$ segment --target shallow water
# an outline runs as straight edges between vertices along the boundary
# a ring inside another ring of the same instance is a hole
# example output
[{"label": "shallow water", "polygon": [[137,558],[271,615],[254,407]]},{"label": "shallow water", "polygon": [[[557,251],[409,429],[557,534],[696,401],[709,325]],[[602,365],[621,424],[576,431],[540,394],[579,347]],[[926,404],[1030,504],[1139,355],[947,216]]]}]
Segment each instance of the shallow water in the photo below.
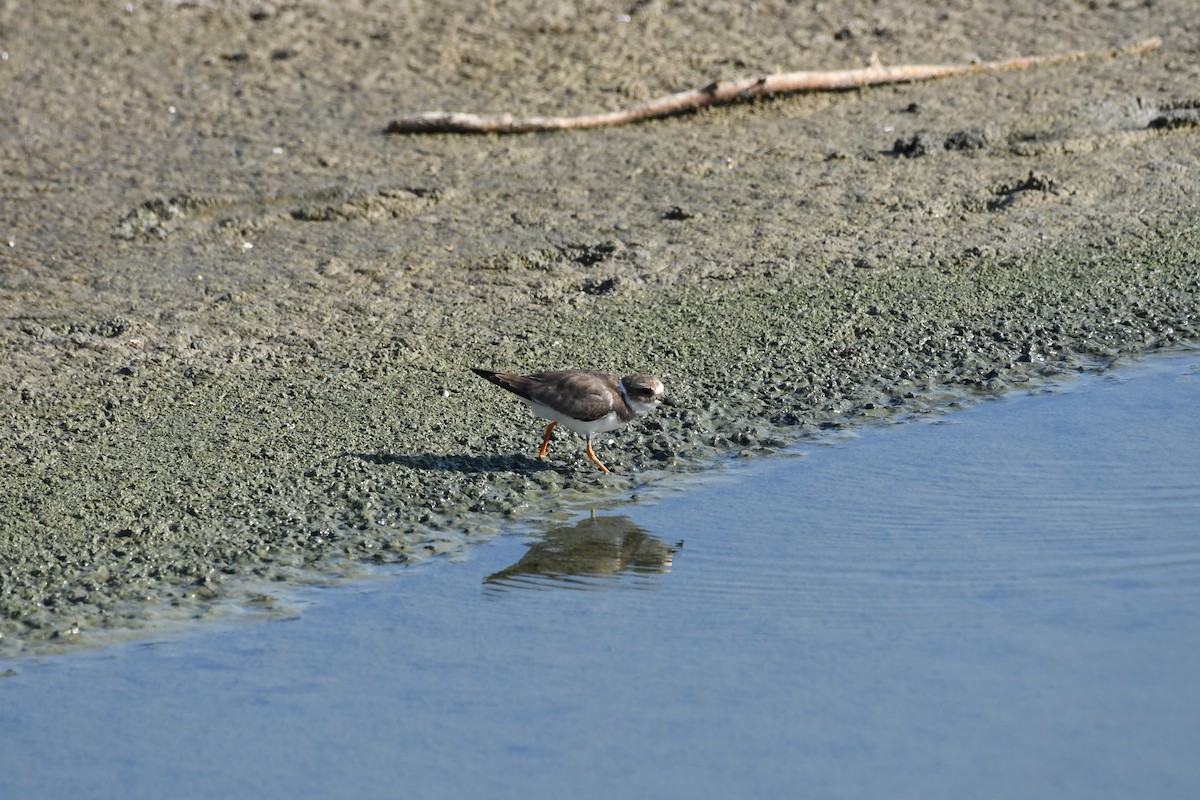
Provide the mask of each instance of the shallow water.
[{"label": "shallow water", "polygon": [[160,797],[479,796],[1154,797],[1195,797],[1200,787],[1200,535],[1200,421],[1200,354],[1162,356],[922,421],[878,427],[830,444],[803,446],[782,457],[739,463],[681,492],[610,508],[537,536],[504,536],[457,558],[307,593],[290,619],[215,626],[81,654],[11,662],[0,687],[0,768],[7,796]]}]

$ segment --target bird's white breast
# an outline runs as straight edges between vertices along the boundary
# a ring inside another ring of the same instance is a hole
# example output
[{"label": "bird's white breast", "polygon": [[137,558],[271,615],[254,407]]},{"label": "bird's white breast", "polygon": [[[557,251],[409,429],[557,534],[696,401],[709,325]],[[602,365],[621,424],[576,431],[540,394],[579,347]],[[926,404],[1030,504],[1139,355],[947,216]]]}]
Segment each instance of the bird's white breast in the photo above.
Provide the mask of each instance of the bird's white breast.
[{"label": "bird's white breast", "polygon": [[554,421],[573,431],[586,435],[614,430],[625,424],[614,410],[604,416],[594,420],[586,421],[576,419],[537,402],[521,398],[532,409],[536,416]]}]

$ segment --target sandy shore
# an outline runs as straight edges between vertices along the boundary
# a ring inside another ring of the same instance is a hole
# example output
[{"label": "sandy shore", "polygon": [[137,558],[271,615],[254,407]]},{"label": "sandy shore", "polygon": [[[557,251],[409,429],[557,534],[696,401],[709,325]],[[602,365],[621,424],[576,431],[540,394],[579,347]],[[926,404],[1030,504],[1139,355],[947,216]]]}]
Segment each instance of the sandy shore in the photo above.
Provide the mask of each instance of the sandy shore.
[{"label": "sandy shore", "polygon": [[[1041,4],[927,4],[650,3],[252,3],[194,2],[7,4],[0,7],[0,80],[8,110],[0,119],[0,420],[6,456],[0,475],[0,655],[257,600],[270,605],[270,586],[365,560],[402,562],[461,547],[514,521],[543,519],[701,470],[724,454],[766,451],[822,429],[913,412],[1196,337],[1200,306],[1200,23],[1187,0],[1046,12]],[[843,93],[784,97],[623,128],[517,137],[383,134],[393,115],[432,109],[541,114],[601,111],[722,78],[782,70],[856,68],[876,55],[886,63],[944,63],[1116,46],[1159,35],[1165,46],[1145,55],[1087,60],[1038,70]],[[529,414],[467,371],[473,365],[512,369],[578,366],[658,372],[683,407],[616,434],[598,448],[615,475],[599,477],[565,434],[541,463]]]}]

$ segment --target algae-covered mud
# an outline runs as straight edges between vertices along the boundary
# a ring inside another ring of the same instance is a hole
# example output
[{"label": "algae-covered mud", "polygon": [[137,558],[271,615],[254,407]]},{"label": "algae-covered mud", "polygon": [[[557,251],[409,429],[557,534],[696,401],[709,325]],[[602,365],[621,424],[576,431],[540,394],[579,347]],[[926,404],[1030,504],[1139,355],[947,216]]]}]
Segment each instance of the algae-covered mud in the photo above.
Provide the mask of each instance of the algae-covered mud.
[{"label": "algae-covered mud", "polygon": [[[701,469],[726,453],[754,453],[821,429],[909,412],[1198,336],[1200,261],[1200,24],[1189,1],[1048,11],[1042,4],[774,3],[315,3],[9,3],[0,8],[0,80],[6,100],[0,123],[0,430],[0,654],[201,612],[224,601],[269,603],[272,583],[345,569],[363,559],[400,563],[463,546],[514,521],[541,519]],[[578,114],[627,104],[722,76],[906,62],[939,63],[1116,46],[1161,35],[1164,47],[1142,55],[1088,60],[1039,70],[837,94],[784,97],[619,129],[516,137],[384,135],[392,115],[431,109]],[[541,462],[529,413],[469,373],[471,365],[516,370],[577,366],[659,373],[678,404],[598,444],[614,475],[601,477],[566,435]]]}]

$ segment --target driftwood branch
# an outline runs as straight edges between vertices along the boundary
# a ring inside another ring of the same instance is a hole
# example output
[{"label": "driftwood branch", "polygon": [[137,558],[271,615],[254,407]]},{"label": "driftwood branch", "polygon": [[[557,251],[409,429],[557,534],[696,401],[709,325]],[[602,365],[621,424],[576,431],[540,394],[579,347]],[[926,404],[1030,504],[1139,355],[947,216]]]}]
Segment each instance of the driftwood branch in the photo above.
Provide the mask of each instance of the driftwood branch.
[{"label": "driftwood branch", "polygon": [[389,133],[515,133],[604,127],[687,113],[703,107],[786,93],[846,90],[874,85],[913,82],[962,75],[971,75],[1024,69],[1091,58],[1136,54],[1155,49],[1163,45],[1160,38],[1152,38],[1128,46],[1094,51],[1080,51],[964,65],[902,65],[889,67],[874,63],[866,68],[836,71],[801,71],[713,82],[706,86],[661,97],[610,112],[582,116],[518,117],[511,114],[491,115],[435,111],[402,116],[391,121],[385,130]]}]

